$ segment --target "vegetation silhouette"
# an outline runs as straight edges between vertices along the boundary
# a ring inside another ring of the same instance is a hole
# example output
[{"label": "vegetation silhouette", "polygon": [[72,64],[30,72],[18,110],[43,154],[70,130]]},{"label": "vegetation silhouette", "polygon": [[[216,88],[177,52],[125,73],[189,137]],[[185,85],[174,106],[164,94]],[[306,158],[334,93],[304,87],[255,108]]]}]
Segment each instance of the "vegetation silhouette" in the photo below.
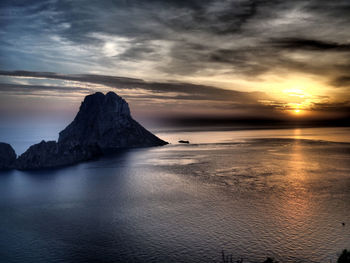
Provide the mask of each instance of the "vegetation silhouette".
[{"label": "vegetation silhouette", "polygon": [[[244,262],[243,258],[237,260],[233,260],[233,256],[232,254],[226,255],[224,251],[225,250],[222,250],[221,255],[221,261],[217,262],[220,263],[242,263]],[[345,248],[342,252],[342,253],[337,260],[337,263],[350,263],[350,251],[346,249]],[[280,263],[274,259],[275,258],[267,257],[265,261],[261,262],[264,263]],[[215,259],[213,262],[216,263]]]},{"label": "vegetation silhouette", "polygon": [[339,257],[337,261],[337,263],[350,263],[350,251],[349,251],[346,249],[344,249],[342,253]]},{"label": "vegetation silhouette", "polygon": [[[233,259],[233,255],[232,254],[226,255],[225,254],[224,250],[222,250],[221,255],[221,261],[218,263],[242,263],[244,262],[243,258],[239,259],[234,261]],[[279,262],[270,257],[267,257],[265,261],[261,262],[264,263],[277,263]],[[215,263],[216,263],[215,259],[214,262]]]}]

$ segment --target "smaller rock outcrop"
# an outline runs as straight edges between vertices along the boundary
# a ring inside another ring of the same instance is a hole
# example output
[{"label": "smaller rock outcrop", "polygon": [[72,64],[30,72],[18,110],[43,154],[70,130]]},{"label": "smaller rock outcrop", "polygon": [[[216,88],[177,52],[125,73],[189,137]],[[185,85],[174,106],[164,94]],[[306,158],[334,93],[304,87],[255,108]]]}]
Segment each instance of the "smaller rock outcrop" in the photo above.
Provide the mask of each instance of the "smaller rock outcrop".
[{"label": "smaller rock outcrop", "polygon": [[20,169],[27,169],[25,168],[33,169],[41,167],[45,168],[51,166],[53,161],[57,162],[58,153],[58,149],[56,141],[51,141],[45,142],[44,140],[39,143],[29,147],[26,152],[19,156],[16,162],[16,167]]},{"label": "smaller rock outcrop", "polygon": [[16,154],[14,150],[10,145],[6,143],[0,142],[0,169],[9,169],[14,168],[14,166],[16,159]]},{"label": "smaller rock outcrop", "polygon": [[70,147],[66,145],[57,143],[56,141],[47,141],[47,142],[43,140],[39,143],[31,146],[26,152],[19,156],[16,162],[16,168],[21,170],[30,169],[34,169],[49,168],[68,165],[76,163],[81,161],[88,160],[101,155],[101,151],[97,148],[91,147],[82,147],[79,145],[75,145],[74,147]]}]

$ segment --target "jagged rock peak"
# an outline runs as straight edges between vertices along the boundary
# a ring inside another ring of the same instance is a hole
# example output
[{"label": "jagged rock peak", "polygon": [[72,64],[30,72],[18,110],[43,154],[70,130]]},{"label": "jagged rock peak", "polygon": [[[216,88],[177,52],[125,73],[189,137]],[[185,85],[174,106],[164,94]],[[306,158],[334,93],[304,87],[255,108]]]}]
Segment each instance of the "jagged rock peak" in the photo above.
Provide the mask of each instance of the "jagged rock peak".
[{"label": "jagged rock peak", "polygon": [[105,95],[100,92],[96,92],[96,93],[86,96],[84,100],[81,105],[79,112],[75,118],[80,118],[84,114],[93,111],[100,113],[112,113],[121,116],[123,115],[128,116],[130,115],[130,110],[128,104],[124,99],[113,92],[109,92]]},{"label": "jagged rock peak", "polygon": [[98,147],[103,151],[112,149],[136,147],[145,147],[163,145],[166,143],[145,129],[131,117],[130,110],[127,102],[122,98],[113,92],[109,92],[105,95],[100,92],[86,96],[80,107],[79,111],[72,123],[67,126],[64,130],[60,132],[58,144],[68,144],[72,147],[76,145]]},{"label": "jagged rock peak", "polygon": [[128,104],[124,99],[113,92],[109,92],[105,95],[100,92],[96,92],[96,93],[86,96],[79,109],[79,111],[72,123],[60,132],[58,142],[63,143],[69,140],[71,143],[74,139],[78,143],[86,142],[92,138],[96,139],[98,137],[102,136],[106,128],[110,127],[113,121],[114,126],[122,120],[131,118]]}]

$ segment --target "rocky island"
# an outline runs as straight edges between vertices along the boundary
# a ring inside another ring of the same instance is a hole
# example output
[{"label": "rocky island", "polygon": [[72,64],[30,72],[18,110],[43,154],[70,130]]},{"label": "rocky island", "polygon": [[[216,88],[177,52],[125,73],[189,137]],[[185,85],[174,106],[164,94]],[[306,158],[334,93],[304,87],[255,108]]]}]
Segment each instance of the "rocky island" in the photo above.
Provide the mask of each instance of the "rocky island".
[{"label": "rocky island", "polygon": [[20,169],[22,170],[33,169],[49,168],[68,165],[88,160],[104,155],[117,152],[121,149],[129,148],[159,146],[168,144],[148,131],[132,118],[128,104],[124,99],[113,92],[109,92],[105,95],[98,91],[97,93],[86,96],[80,107],[79,111],[74,119],[65,129],[60,132],[58,141],[43,141],[30,147],[14,161],[13,156],[8,160],[3,158],[10,149],[0,145],[0,160],[5,163],[4,167]]}]

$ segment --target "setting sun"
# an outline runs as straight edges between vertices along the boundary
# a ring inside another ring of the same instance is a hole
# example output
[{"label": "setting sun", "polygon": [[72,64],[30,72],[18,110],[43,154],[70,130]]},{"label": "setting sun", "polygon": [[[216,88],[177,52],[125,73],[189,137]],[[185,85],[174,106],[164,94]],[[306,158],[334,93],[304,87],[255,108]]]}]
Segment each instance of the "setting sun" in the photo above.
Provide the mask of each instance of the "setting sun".
[{"label": "setting sun", "polygon": [[304,114],[302,113],[304,113],[302,109],[298,107],[298,108],[291,109],[290,113],[291,112],[294,116],[300,116]]}]

